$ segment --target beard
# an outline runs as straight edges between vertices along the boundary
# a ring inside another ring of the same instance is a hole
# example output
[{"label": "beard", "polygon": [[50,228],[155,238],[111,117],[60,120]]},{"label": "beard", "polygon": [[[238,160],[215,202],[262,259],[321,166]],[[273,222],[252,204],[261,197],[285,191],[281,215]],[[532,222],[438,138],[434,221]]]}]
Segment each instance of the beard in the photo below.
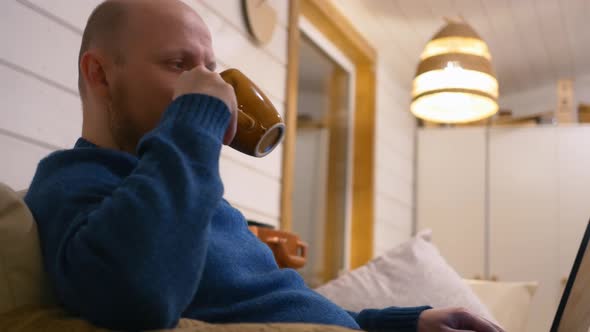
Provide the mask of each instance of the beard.
[{"label": "beard", "polygon": [[129,105],[129,95],[124,85],[119,85],[114,91],[108,111],[109,115],[109,128],[116,145],[121,150],[135,155],[137,146],[142,136],[142,134],[136,121],[132,118],[131,105]]}]

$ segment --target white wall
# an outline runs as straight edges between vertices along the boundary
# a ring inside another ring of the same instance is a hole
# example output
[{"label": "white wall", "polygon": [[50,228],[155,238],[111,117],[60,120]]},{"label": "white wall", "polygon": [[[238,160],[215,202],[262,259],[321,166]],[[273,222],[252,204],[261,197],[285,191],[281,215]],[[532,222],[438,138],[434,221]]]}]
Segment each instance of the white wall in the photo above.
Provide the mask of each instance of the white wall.
[{"label": "white wall", "polygon": [[327,112],[325,111],[329,108],[328,99],[326,96],[327,92],[322,90],[310,90],[302,88],[300,84],[298,99],[298,116],[302,115],[311,117],[314,120],[322,120],[325,116]]},{"label": "white wall", "polygon": [[393,75],[387,71],[384,63],[379,63],[377,71],[377,90],[376,139],[375,156],[376,160],[375,181],[375,214],[374,237],[374,255],[376,256],[408,239],[412,234],[413,212],[415,204],[413,196],[414,188],[414,152],[416,121],[409,111],[410,92],[403,88],[393,79]]},{"label": "white wall", "polygon": [[500,95],[499,100],[499,105],[501,109],[507,109],[512,111],[515,117],[521,117],[529,115],[552,111],[556,110],[557,104],[557,81],[542,85],[522,91],[510,94]]},{"label": "white wall", "polygon": [[[576,102],[581,103],[590,104],[590,74],[586,75],[577,76],[574,81],[574,97]],[[576,105],[577,108],[577,103]]]},{"label": "white wall", "polygon": [[[500,108],[512,110],[514,115],[517,117],[555,110],[557,106],[557,81],[553,81],[539,86],[522,91],[515,92],[510,94],[500,95],[499,102]],[[578,103],[590,104],[590,75],[579,75],[574,78],[574,104],[577,109]]]},{"label": "white wall", "polygon": [[[83,28],[90,13],[101,0],[5,0],[0,3],[1,18],[0,23],[0,130],[0,154],[2,158],[0,165],[0,180],[18,189],[28,187],[38,161],[53,150],[71,147],[81,132],[81,110],[77,90],[77,57]],[[274,0],[270,3],[277,9],[280,23],[270,44],[263,48],[256,47],[248,37],[241,11],[241,0],[185,0],[203,16],[213,34],[215,51],[221,68],[237,67],[254,80],[267,94],[282,114],[284,110],[286,73],[287,21],[288,1]],[[263,160],[251,158],[229,149],[224,150],[221,165],[221,170],[226,190],[226,198],[240,209],[247,217],[277,225],[279,217],[280,181],[282,148],[278,149]]]},{"label": "white wall", "polygon": [[[309,244],[308,255],[306,266],[299,270],[300,273],[311,287],[319,286],[321,275],[323,271],[324,248],[323,244],[324,240],[326,193],[329,147],[329,132],[327,128],[317,129],[298,129],[296,137],[294,174],[293,199],[292,231],[299,235],[301,239]],[[328,107],[328,98],[324,91],[306,89],[305,85],[300,80],[298,100],[298,116],[305,115],[310,116],[315,120],[321,119],[322,115]]]},{"label": "white wall", "polygon": [[321,275],[324,270],[324,234],[326,213],[325,208],[326,202],[327,171],[329,147],[329,134],[328,129],[299,129],[297,134],[296,151],[296,159],[294,175],[293,202],[293,231],[299,235],[301,239],[309,244],[307,265],[299,271],[311,287],[321,285]]}]

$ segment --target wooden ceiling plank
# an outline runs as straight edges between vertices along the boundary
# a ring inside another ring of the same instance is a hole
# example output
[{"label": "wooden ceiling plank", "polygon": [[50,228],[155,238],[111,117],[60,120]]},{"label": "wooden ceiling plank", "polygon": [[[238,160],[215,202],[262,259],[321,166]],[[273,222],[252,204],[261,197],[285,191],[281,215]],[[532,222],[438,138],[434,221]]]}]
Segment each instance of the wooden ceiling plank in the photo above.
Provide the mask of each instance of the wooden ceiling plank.
[{"label": "wooden ceiling plank", "polygon": [[513,50],[514,56],[518,56],[519,52],[523,49],[529,50],[527,61],[529,61],[536,72],[541,73],[540,77],[534,82],[531,79],[531,85],[541,85],[551,81],[555,81],[557,76],[550,59],[545,45],[544,45],[542,32],[533,9],[534,3],[530,0],[520,0],[518,1],[511,1],[510,5],[513,15],[513,21],[516,27],[525,38],[523,38],[521,47],[517,50]]},{"label": "wooden ceiling plank", "polygon": [[435,14],[432,10],[431,6],[426,3],[410,0],[397,0],[397,6],[404,15],[417,34],[418,36],[419,42],[423,47],[441,27],[444,23],[442,16]]},{"label": "wooden ceiling plank", "polygon": [[572,58],[567,40],[567,33],[564,29],[564,25],[560,13],[560,8],[558,0],[536,0],[534,11],[537,16],[537,21],[540,27],[543,37],[543,42],[546,48],[557,79],[563,78],[572,77],[573,73],[572,64]]},{"label": "wooden ceiling plank", "polygon": [[514,35],[512,36],[517,36],[517,46],[513,49],[521,50],[520,54],[525,56],[519,57],[523,63],[525,63],[528,70],[528,75],[521,75],[529,81],[539,81],[542,77],[542,73],[539,72],[538,67],[534,65],[533,61],[530,60],[534,55],[533,50],[527,47],[523,47],[526,43],[528,37],[518,26],[516,22],[516,17],[514,9],[511,4],[512,2],[511,0],[507,0],[505,4],[507,6],[506,9],[509,16],[509,19],[507,23],[511,25]]},{"label": "wooden ceiling plank", "polygon": [[578,0],[561,0],[559,4],[562,11],[563,21],[567,35],[568,41],[572,55],[573,71],[576,75],[590,73],[590,35],[584,27],[587,25],[587,21],[590,14],[590,2]]},{"label": "wooden ceiling plank", "polygon": [[444,22],[444,18],[447,17],[453,19],[459,19],[461,15],[455,4],[452,0],[426,0],[424,5],[428,5],[435,16],[435,19]]},{"label": "wooden ceiling plank", "polygon": [[[584,51],[582,52],[586,67],[584,68],[587,69],[582,72],[585,74],[590,73],[590,56],[587,55],[590,54],[590,35],[588,34],[586,29],[581,29],[580,27],[580,31],[584,37],[579,43],[584,47]],[[582,15],[583,19],[579,22],[584,22],[579,26],[585,26],[587,22],[587,18],[590,17],[590,1],[584,1],[584,9],[579,11],[584,14]]]},{"label": "wooden ceiling plank", "polygon": [[569,59],[569,71],[572,78],[575,72],[576,72],[577,62],[575,55],[574,45],[577,43],[574,39],[573,40],[575,27],[572,27],[570,20],[568,20],[568,16],[569,16],[567,4],[565,6],[563,2],[564,1],[556,0],[559,12],[559,17],[560,23],[565,34],[564,37],[564,42],[567,46],[567,51]]},{"label": "wooden ceiling plank", "polygon": [[525,51],[520,49],[520,41],[518,37],[514,38],[506,38],[506,36],[517,36],[519,35],[515,28],[511,19],[511,10],[506,0],[486,1],[482,0],[481,3],[490,25],[494,31],[493,38],[490,42],[496,50],[496,52],[492,51],[492,58],[496,58],[496,64],[495,69],[498,74],[500,81],[500,93],[507,93],[518,90],[523,90],[527,83],[531,78],[531,70],[532,66],[528,63],[526,53],[520,53],[522,56],[514,56],[514,50]]},{"label": "wooden ceiling plank", "polygon": [[547,56],[547,60],[546,64],[553,74],[553,80],[559,80],[559,75],[557,65],[554,60],[548,45],[547,34],[546,36],[547,31],[544,29],[544,25],[542,24],[541,19],[543,17],[544,9],[543,11],[544,6],[537,1],[533,0],[529,0],[530,6],[528,9],[533,16],[533,23],[537,28],[540,33],[541,38],[537,42],[543,46],[544,52]]}]

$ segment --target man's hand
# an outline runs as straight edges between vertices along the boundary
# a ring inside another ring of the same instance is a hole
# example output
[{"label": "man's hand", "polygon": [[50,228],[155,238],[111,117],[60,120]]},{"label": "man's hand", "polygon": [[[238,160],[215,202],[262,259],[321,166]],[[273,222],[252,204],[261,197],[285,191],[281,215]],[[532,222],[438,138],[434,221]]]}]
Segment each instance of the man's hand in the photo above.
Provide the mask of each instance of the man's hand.
[{"label": "man's hand", "polygon": [[208,70],[205,66],[201,65],[182,73],[179,77],[174,89],[174,99],[182,95],[195,93],[207,95],[217,98],[225,102],[231,113],[231,119],[223,139],[223,143],[227,145],[231,143],[237,131],[237,114],[238,110],[236,98],[234,90],[232,86],[224,81],[219,74]]},{"label": "man's hand", "polygon": [[462,331],[485,332],[505,332],[502,328],[482,318],[470,313],[464,309],[458,308],[449,308],[447,309],[432,309],[424,311],[419,317],[418,328],[418,332],[447,332]]}]

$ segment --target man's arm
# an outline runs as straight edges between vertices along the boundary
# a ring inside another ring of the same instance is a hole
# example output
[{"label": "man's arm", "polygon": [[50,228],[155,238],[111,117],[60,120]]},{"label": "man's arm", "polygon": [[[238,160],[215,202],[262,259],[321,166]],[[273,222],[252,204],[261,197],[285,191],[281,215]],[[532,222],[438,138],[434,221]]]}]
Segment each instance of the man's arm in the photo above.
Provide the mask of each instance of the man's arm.
[{"label": "man's arm", "polygon": [[428,306],[420,307],[391,307],[383,309],[368,309],[364,310],[359,313],[347,311],[357,322],[361,329],[371,332],[387,332],[391,331],[402,332],[437,332],[460,331],[487,332],[505,332],[502,328],[494,323],[471,313],[467,310],[462,308],[456,308],[434,309]]},{"label": "man's arm", "polygon": [[[209,222],[222,197],[223,187],[217,170],[222,139],[231,115],[223,101],[209,96],[193,94],[177,98],[166,111],[159,126],[142,138],[138,146],[138,164],[131,174],[116,184],[98,174],[88,174],[100,168],[92,164],[92,158],[67,167],[66,173],[60,180],[51,174],[42,175],[38,185],[34,180],[27,202],[34,212],[51,212],[48,219],[38,218],[46,265],[59,299],[67,309],[98,325],[114,329],[135,330],[173,327],[196,293],[205,260]],[[92,185],[76,182],[76,178],[86,181],[96,178]],[[52,202],[54,192],[62,193],[58,201]],[[103,151],[105,158],[118,152]]]},{"label": "man's arm", "polygon": [[346,311],[355,320],[362,330],[370,332],[394,331],[399,332],[416,332],[418,329],[418,323],[421,313],[426,310],[431,309],[429,306],[424,306],[420,307],[391,307],[383,309],[367,309],[357,312]]}]

